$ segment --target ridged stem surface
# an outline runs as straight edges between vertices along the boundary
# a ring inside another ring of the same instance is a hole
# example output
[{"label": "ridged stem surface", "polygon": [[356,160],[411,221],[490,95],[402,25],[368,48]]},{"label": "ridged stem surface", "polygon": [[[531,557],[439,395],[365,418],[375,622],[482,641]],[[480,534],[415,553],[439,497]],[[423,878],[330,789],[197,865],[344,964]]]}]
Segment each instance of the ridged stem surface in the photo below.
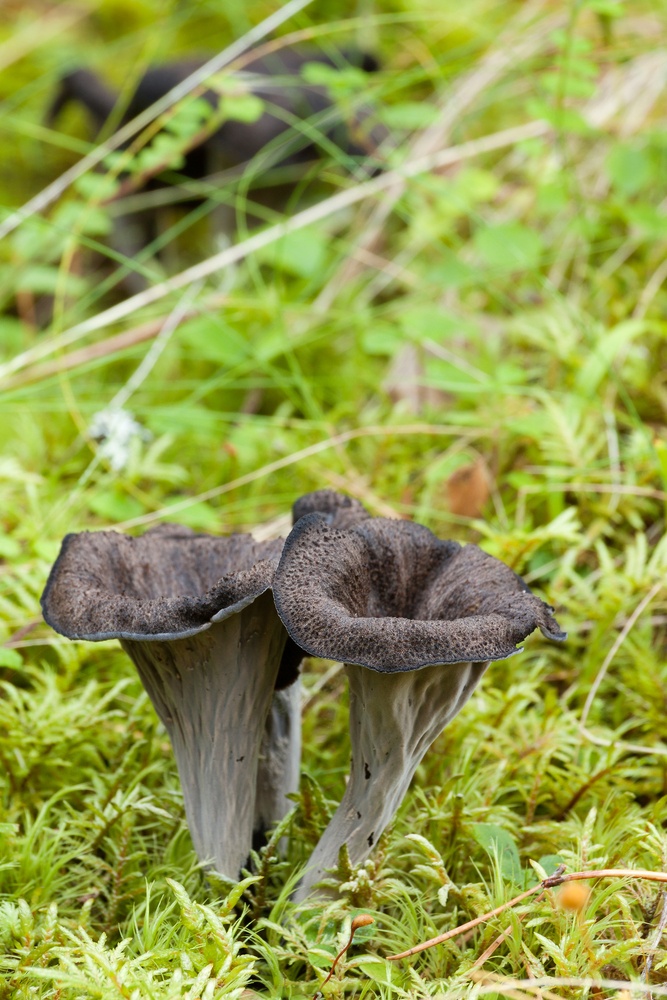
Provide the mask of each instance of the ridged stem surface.
[{"label": "ridged stem surface", "polygon": [[265,840],[265,833],[288,813],[294,804],[287,796],[298,791],[299,787],[301,752],[301,684],[298,678],[291,685],[274,693],[262,740],[257,774],[255,816],[253,832],[254,846],[261,846]]},{"label": "ridged stem surface", "polygon": [[287,635],[274,611],[272,596],[268,591],[241,611],[189,638],[163,641],[121,640],[123,646],[134,662],[154,706],[170,737],[183,789],[187,821],[198,857],[232,880],[237,880],[251,848],[256,806],[256,785],[260,748],[274,694],[274,685]]},{"label": "ridged stem surface", "polygon": [[336,866],[340,847],[346,843],[351,862],[356,865],[367,859],[379,837],[398,809],[418,765],[431,744],[467,701],[489,663],[460,663],[425,667],[417,670],[384,674],[358,665],[346,665],[350,688],[350,732],[352,756],[349,780],[342,800],[311,856],[307,871],[295,895],[295,902],[305,899],[328,870]]}]

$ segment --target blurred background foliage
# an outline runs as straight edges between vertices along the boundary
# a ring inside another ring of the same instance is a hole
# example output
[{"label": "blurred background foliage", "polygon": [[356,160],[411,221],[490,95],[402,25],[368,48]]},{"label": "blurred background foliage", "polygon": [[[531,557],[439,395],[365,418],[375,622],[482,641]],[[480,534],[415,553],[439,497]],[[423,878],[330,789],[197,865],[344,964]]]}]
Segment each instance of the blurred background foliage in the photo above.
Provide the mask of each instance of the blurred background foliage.
[{"label": "blurred background foliage", "polygon": [[[392,996],[467,995],[482,974],[620,979],[666,980],[662,892],[635,884],[599,884],[582,914],[569,915],[549,896],[408,963],[390,967],[381,957],[480,914],[537,879],[530,866],[666,868],[667,668],[665,661],[667,452],[666,309],[667,8],[662,0],[442,4],[433,0],[320,0],[289,20],[276,34],[298,31],[318,45],[354,45],[378,54],[382,69],[366,79],[347,71],[329,85],[338,104],[367,102],[393,135],[383,154],[398,183],[239,258],[185,295],[176,288],[115,318],[104,313],[128,298],[118,280],[131,265],[155,285],[249,234],[247,178],[235,177],[185,208],[168,207],[155,244],[129,263],[108,248],[113,206],[100,200],[100,172],[87,173],[46,209],[25,219],[0,243],[0,896],[0,995],[8,997],[313,995],[347,936],[355,906],[375,915],[326,993]],[[203,878],[190,847],[170,747],[129,662],[112,642],[93,646],[57,638],[41,623],[38,598],[65,532],[112,526],[133,532],[167,517],[204,531],[284,533],[292,500],[325,485],[358,496],[374,514],[414,517],[442,536],[476,542],[509,564],[554,605],[571,638],[560,648],[531,637],[522,656],[492,666],[478,694],[427,754],[396,822],[365,867],[338,873],[344,887],[335,901],[290,910],[289,889],[342,792],[348,760],[344,674],[314,660],[305,664],[304,775],[286,859],[271,846],[257,862],[258,880],[231,895]],[[84,113],[73,104],[51,128],[43,120],[63,71],[87,65],[126,95],[147,66],[182,55],[217,52],[277,9],[275,3],[112,0],[5,2],[0,30],[0,223],[97,145]],[[337,152],[302,174],[287,207],[288,217],[366,182]],[[404,164],[452,148],[450,163],[399,183]],[[535,133],[485,151],[487,136],[532,124]],[[100,415],[122,410],[122,429],[99,433]],[[211,232],[219,200],[232,207],[226,231]],[[182,306],[193,314],[172,330],[165,322]],[[480,966],[474,964],[504,929],[508,933]],[[267,223],[282,216],[264,205]]]}]

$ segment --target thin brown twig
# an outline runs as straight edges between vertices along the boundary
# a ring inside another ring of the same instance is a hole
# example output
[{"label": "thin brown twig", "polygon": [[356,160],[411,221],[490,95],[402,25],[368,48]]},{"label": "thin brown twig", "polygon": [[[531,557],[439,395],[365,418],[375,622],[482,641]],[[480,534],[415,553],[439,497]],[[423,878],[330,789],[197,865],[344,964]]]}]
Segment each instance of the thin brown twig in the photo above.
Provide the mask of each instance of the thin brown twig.
[{"label": "thin brown twig", "polygon": [[[499,946],[503,943],[512,931],[512,924],[504,929],[475,961],[470,971],[480,969],[495,952]],[[523,920],[523,915],[519,915],[519,920]],[[542,897],[538,896],[536,902]]]},{"label": "thin brown twig", "polygon": [[603,870],[584,871],[565,874],[557,873],[543,880],[535,886],[492,910],[434,938],[419,944],[399,954],[388,956],[389,962],[409,957],[442,943],[490,920],[541,891],[570,882],[602,878],[634,878],[667,883],[667,872],[657,872],[639,869],[601,869]]},{"label": "thin brown twig", "polygon": [[[508,937],[512,930],[511,924],[503,930],[476,960],[471,968],[471,971],[477,969],[481,968],[503,942]],[[544,892],[537,896],[535,902],[541,901],[545,894]],[[525,914],[520,914],[518,919],[520,923],[524,919]]]},{"label": "thin brown twig", "polygon": [[[7,383],[7,389],[17,388],[27,383],[50,377],[102,358],[118,354],[158,335],[164,324],[166,316],[159,316],[122,333],[104,339],[63,355],[51,361],[36,365],[25,370],[13,380]],[[200,305],[187,310],[179,320],[179,325],[186,321],[212,309],[224,305],[229,298],[225,295],[218,294],[209,297]]]},{"label": "thin brown twig", "polygon": [[[30,382],[52,376],[104,357],[115,354],[155,337],[163,326],[164,316],[157,319],[149,321],[125,332],[105,339],[64,355],[52,361],[31,367],[6,385],[6,389],[12,389]],[[194,314],[199,310],[191,310],[190,315]]]},{"label": "thin brown twig", "polygon": [[6,641],[2,643],[2,646],[11,648],[13,645],[21,640],[38,626],[44,622],[41,616],[24,624],[10,636]]},{"label": "thin brown twig", "polygon": [[[508,977],[486,971],[476,970],[474,966],[466,975],[475,982],[483,985],[491,983],[506,984],[510,981]],[[540,995],[543,1000],[564,1000],[561,996],[547,989],[540,988]],[[510,996],[524,997],[533,995],[510,986],[508,990],[512,991],[504,994]]]},{"label": "thin brown twig", "polygon": [[421,943],[403,952],[388,957],[388,961],[394,961],[408,957],[447,941],[464,933],[492,919],[543,889],[543,882],[538,884],[492,910],[438,936]]}]

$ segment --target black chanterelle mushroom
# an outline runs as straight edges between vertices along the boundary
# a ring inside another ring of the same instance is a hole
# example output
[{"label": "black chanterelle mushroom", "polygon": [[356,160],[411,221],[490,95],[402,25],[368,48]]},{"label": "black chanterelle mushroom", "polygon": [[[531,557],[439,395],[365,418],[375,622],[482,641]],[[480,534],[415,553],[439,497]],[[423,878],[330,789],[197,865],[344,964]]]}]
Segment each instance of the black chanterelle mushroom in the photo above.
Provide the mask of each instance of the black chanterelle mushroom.
[{"label": "black chanterelle mushroom", "polygon": [[[257,784],[257,794],[254,835],[261,844],[265,830],[287,813],[291,804],[286,795],[298,789],[301,745],[301,684],[292,680],[304,652],[288,637],[264,738],[261,750]],[[293,525],[306,514],[317,512],[324,514],[328,523],[340,528],[348,527],[372,516],[359,501],[329,489],[323,489],[303,495],[295,502],[292,509]],[[284,687],[282,677],[286,672],[288,676]]]},{"label": "black chanterelle mushroom", "polygon": [[283,816],[289,805],[284,796],[299,786],[300,709],[295,681],[301,654],[291,643],[286,653],[287,634],[275,611],[270,589],[283,541],[256,542],[250,535],[202,536],[180,526],[162,525],[135,539],[112,531],[67,535],[42,597],[43,618],[57,631],[68,637],[97,641],[117,637],[135,665],[172,742],[184,795],[187,818],[197,855],[229,878],[236,879],[253,843],[253,828],[263,828]]},{"label": "black chanterelle mushroom", "polygon": [[437,539],[428,529],[410,522],[371,518],[338,531],[321,514],[311,513],[299,520],[287,540],[273,583],[276,607],[292,639],[307,653],[345,662],[350,686],[351,771],[344,797],[314,852],[296,898],[303,899],[327,870],[335,865],[340,847],[346,843],[353,864],[364,860],[400,804],[416,768],[431,743],[467,701],[491,660],[504,659],[519,651],[515,646],[538,627],[551,639],[565,639],[548,606],[538,599],[512,570],[477,547]]}]

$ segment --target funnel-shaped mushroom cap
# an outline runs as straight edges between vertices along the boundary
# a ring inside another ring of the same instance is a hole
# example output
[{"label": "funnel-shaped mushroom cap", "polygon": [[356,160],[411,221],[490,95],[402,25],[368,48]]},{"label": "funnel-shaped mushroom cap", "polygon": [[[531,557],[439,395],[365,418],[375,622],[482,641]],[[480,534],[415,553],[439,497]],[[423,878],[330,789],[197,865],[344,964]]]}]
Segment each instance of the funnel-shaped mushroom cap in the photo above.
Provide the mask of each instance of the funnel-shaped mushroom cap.
[{"label": "funnel-shaped mushroom cap", "polygon": [[414,670],[427,665],[503,659],[517,652],[516,646],[538,627],[551,639],[565,639],[548,606],[536,597],[510,568],[473,545],[461,546],[456,542],[440,540],[424,527],[411,522],[369,518],[343,531],[329,526],[325,517],[314,513],[300,518],[287,540],[274,581],[274,597],[279,614],[292,638],[308,653],[386,672]]},{"label": "funnel-shaped mushroom cap", "polygon": [[165,524],[150,530],[140,537],[129,537],[113,531],[87,532],[65,536],[57,561],[51,571],[42,599],[43,618],[57,631],[67,637],[96,641],[115,638],[142,640],[176,639],[194,635],[244,608],[270,587],[282,546],[282,541],[256,542],[249,534],[218,537],[197,534],[186,527]]},{"label": "funnel-shaped mushroom cap", "polygon": [[548,606],[538,599],[513,571],[475,546],[440,541],[427,529],[414,523],[370,518],[339,531],[319,513],[302,516],[287,539],[273,585],[275,605],[292,639],[310,654],[345,661],[350,687],[351,770],[344,797],[311,856],[308,870],[294,898],[303,900],[335,862],[344,843],[354,864],[363,862],[397,809],[427,748],[466,703],[490,662],[516,654],[516,645],[538,627],[550,638],[565,639]]},{"label": "funnel-shaped mushroom cap", "polygon": [[[300,773],[301,729],[301,687],[299,681],[299,668],[305,652],[289,636],[282,657],[271,709],[267,722],[258,771],[254,847],[262,842],[264,832],[287,813],[292,804],[288,796],[298,790]],[[326,489],[305,494],[293,504],[293,523],[306,514],[317,511],[326,515],[327,521],[336,527],[345,527],[371,516],[360,502],[335,491]]]},{"label": "funnel-shaped mushroom cap", "polygon": [[[41,599],[46,622],[67,637],[97,640],[118,638],[132,660],[172,742],[183,789],[188,824],[198,856],[234,880],[248,858],[254,830],[278,818],[271,810],[288,808],[285,793],[293,790],[298,771],[299,733],[292,733],[295,698],[279,692],[268,727],[267,722],[287,637],[269,592],[283,541],[257,542],[246,534],[222,538],[196,534],[185,527],[163,525],[136,539],[111,531],[67,536]],[[296,675],[296,663],[289,662],[282,682],[287,683]],[[256,808],[256,785],[262,789],[262,808]],[[274,794],[270,781],[277,779],[284,783]]]}]

